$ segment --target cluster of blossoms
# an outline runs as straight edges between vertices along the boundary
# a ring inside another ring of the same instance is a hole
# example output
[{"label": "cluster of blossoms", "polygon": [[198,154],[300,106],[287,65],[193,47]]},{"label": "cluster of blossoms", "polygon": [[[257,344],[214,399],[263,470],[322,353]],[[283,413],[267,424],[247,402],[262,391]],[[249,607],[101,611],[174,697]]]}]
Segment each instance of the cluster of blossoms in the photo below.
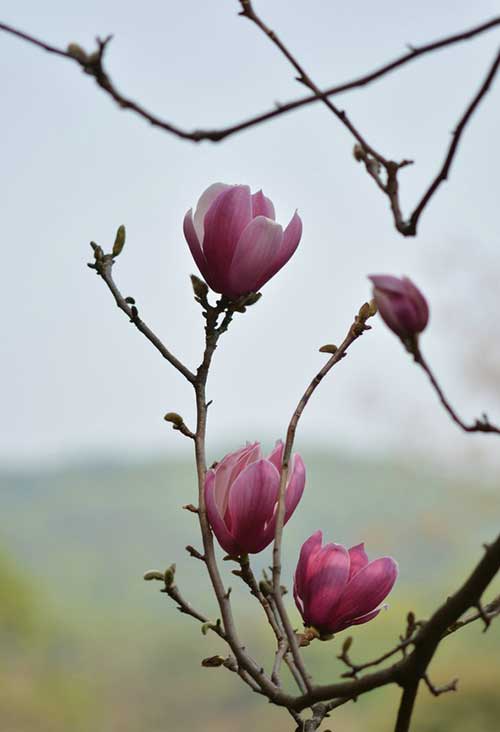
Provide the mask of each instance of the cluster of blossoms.
[{"label": "cluster of blossoms", "polygon": [[[296,250],[302,234],[302,221],[296,212],[286,228],[276,223],[273,203],[260,191],[252,195],[248,186],[215,183],[203,193],[194,212],[188,211],[184,220],[184,233],[196,264],[210,288],[230,299],[256,292],[283,267]],[[305,625],[315,628],[323,638],[351,626],[366,623],[378,614],[397,577],[397,563],[389,556],[369,561],[362,543],[347,549],[340,544],[330,543],[322,546],[322,532],[318,531],[303,543],[294,577],[294,599]],[[204,489],[208,519],[218,542],[228,555],[238,557],[264,550],[274,539],[284,446],[280,441],[266,459],[257,441],[227,455],[206,474]],[[389,275],[371,275],[374,299],[382,318],[391,330],[410,348],[427,325],[429,314],[427,302],[416,286],[407,277],[399,278]],[[306,473],[303,459],[296,453],[292,458],[285,493],[285,525],[295,511],[304,491]]]}]

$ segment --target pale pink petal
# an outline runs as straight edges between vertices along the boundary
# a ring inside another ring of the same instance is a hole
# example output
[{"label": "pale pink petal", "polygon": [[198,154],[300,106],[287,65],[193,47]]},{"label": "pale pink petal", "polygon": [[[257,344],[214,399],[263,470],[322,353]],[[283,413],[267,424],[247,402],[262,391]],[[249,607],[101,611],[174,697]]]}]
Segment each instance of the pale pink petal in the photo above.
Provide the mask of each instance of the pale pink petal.
[{"label": "pale pink petal", "polygon": [[232,533],[240,547],[251,553],[260,551],[265,527],[271,516],[278,497],[279,485],[279,473],[269,461],[262,459],[247,466],[240,474],[232,485],[229,498],[229,510],[232,521]]},{"label": "pale pink petal", "polygon": [[213,470],[209,470],[205,478],[204,491],[207,513],[209,522],[218,541],[222,548],[230,555],[238,555],[239,549],[233,537],[226,527],[217,507],[214,494],[215,480],[215,475]]},{"label": "pale pink petal", "polygon": [[398,571],[397,563],[390,557],[382,557],[371,562],[350,580],[346,587],[343,595],[335,611],[335,624],[343,625],[348,621],[370,613],[379,606],[391,590],[397,577]]},{"label": "pale pink petal", "polygon": [[349,556],[346,548],[342,545],[330,543],[324,546],[322,550],[315,555],[309,563],[307,576],[305,597],[303,596],[306,622],[322,630],[331,630],[331,618],[336,615],[335,609],[345,589],[349,573]]},{"label": "pale pink petal", "polygon": [[183,227],[184,234],[190,249],[192,255],[199,270],[204,277],[208,280],[208,267],[193,223],[192,210],[190,209],[186,214],[184,218]]},{"label": "pale pink petal", "polygon": [[239,238],[229,270],[229,282],[231,291],[236,295],[246,294],[257,290],[259,284],[280,250],[283,238],[283,231],[281,226],[270,219],[263,216],[257,216],[246,227]]},{"label": "pale pink petal", "polygon": [[405,284],[401,278],[391,275],[371,275],[367,277],[373,284],[375,288],[384,290],[392,293],[404,295],[406,291]]},{"label": "pale pink petal", "polygon": [[201,196],[197,204],[194,215],[193,220],[194,227],[201,245],[203,245],[204,231],[204,218],[208,210],[216,198],[224,191],[231,187],[230,185],[219,183],[214,183],[207,188]]},{"label": "pale pink petal", "polygon": [[258,192],[252,195],[252,214],[254,218],[261,215],[271,219],[275,221],[275,210],[272,201],[263,194],[262,190],[259,190]]},{"label": "pale pink petal", "polygon": [[[301,549],[294,577],[294,596],[297,602],[297,597],[301,597],[301,605],[303,609],[303,598],[306,591],[306,586],[309,564],[312,558],[320,551],[322,542],[322,531],[318,530],[305,541]],[[302,612],[301,608],[298,605],[298,609]]]},{"label": "pale pink petal", "polygon": [[349,548],[350,566],[349,580],[369,563],[369,559],[364,549],[364,543]]},{"label": "pale pink petal", "polygon": [[283,451],[284,451],[284,444],[282,440],[277,440],[275,447],[268,457],[267,459],[276,467],[279,472],[281,471]]},{"label": "pale pink petal", "polygon": [[217,196],[205,215],[204,222],[204,230],[203,251],[210,270],[215,291],[230,295],[228,274],[237,244],[242,233],[251,220],[251,214],[252,210],[250,190],[248,186],[232,186]]},{"label": "pale pink petal", "polygon": [[297,212],[296,212],[283,233],[283,240],[281,246],[274,259],[270,264],[269,268],[256,285],[256,289],[259,289],[285,265],[292,256],[297,248],[301,238],[302,232],[302,222]]}]

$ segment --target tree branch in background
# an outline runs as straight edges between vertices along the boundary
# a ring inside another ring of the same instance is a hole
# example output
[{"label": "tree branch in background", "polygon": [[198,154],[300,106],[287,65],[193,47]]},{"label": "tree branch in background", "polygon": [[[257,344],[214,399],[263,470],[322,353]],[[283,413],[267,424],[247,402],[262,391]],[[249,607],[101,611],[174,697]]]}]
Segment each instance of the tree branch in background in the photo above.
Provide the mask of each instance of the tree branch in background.
[{"label": "tree branch in background", "polygon": [[[310,89],[318,99],[322,101],[353,136],[357,143],[354,149],[355,159],[363,162],[368,173],[375,180],[377,185],[389,199],[395,227],[404,236],[416,236],[419,217],[437,189],[447,178],[453,159],[456,154],[460,138],[466,126],[480,102],[489,89],[500,64],[500,50],[496,55],[487,77],[457,125],[443,165],[408,220],[404,218],[400,204],[398,174],[400,169],[409,165],[414,161],[405,159],[399,162],[388,159],[374,149],[366,140],[359,130],[349,119],[345,111],[338,108],[330,101],[328,94],[321,90],[307,73],[302,65],[278,37],[275,32],[268,27],[256,12],[250,0],[238,0],[242,8],[240,14],[256,24],[263,33],[273,42],[292,65],[298,73],[297,81]],[[385,176],[380,175],[383,169]]]},{"label": "tree branch in background", "polygon": [[76,44],[71,43],[65,51],[1,22],[0,29],[50,53],[68,58],[79,65],[85,73],[93,77],[97,84],[123,109],[129,109],[156,127],[183,139],[198,142],[202,140],[219,141],[231,135],[303,106],[322,100],[356,139],[355,158],[364,164],[368,173],[387,197],[389,201],[396,229],[404,236],[415,236],[420,216],[438,188],[447,178],[462,135],[473,114],[492,84],[500,63],[500,53],[496,56],[484,81],[455,128],[443,165],[408,219],[404,218],[400,207],[398,174],[400,169],[409,165],[413,161],[406,159],[399,162],[388,159],[372,147],[348,118],[344,110],[338,109],[328,97],[356,88],[363,87],[423,55],[475,37],[500,25],[500,17],[496,17],[473,28],[419,47],[411,47],[407,53],[371,72],[349,82],[322,90],[317,87],[301,65],[271,29],[266,26],[256,13],[250,0],[239,0],[242,10],[240,14],[254,22],[277,46],[298,72],[298,80],[313,91],[313,95],[283,104],[270,111],[253,117],[240,123],[220,129],[188,131],[155,115],[136,102],[120,93],[103,67],[104,54],[111,38],[97,39],[97,50],[89,54]]}]

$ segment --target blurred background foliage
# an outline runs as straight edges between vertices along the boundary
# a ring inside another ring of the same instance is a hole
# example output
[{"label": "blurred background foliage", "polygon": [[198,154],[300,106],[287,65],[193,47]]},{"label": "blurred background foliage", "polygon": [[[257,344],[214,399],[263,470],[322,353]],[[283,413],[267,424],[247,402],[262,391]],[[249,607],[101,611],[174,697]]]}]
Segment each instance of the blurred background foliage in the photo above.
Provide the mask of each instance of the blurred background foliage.
[{"label": "blurred background foliage", "polygon": [[[158,592],[159,585],[142,581],[143,571],[177,562],[177,581],[187,599],[213,619],[217,615],[201,564],[181,551],[188,542],[199,546],[195,517],[180,507],[194,498],[194,470],[188,462],[159,460],[145,463],[77,465],[31,472],[5,471],[0,479],[3,508],[0,520],[0,633],[3,663],[0,668],[0,715],[2,732],[161,732],[175,728],[224,732],[231,730],[292,730],[292,719],[243,687],[238,678],[223,669],[201,669],[201,658],[225,651],[217,637],[203,636],[196,622],[176,612],[171,600]],[[370,625],[353,629],[352,659],[364,661],[393,644],[403,629],[408,609],[422,619],[458,585],[481,555],[481,543],[494,536],[498,507],[493,485],[450,474],[443,480],[435,467],[303,451],[308,467],[307,498],[287,527],[284,551],[288,583],[294,567],[300,543],[320,525],[329,539],[349,544],[365,539],[370,556],[391,553],[400,562],[401,578],[389,601],[389,609]],[[459,676],[459,691],[434,698],[422,687],[414,726],[415,732],[495,732],[500,718],[500,645],[495,625],[486,636],[478,622],[445,640],[430,672],[436,686]],[[399,692],[391,688],[372,693],[339,709],[325,727],[340,732],[384,732],[391,727]],[[268,627],[236,578],[230,577],[235,605],[245,642],[269,669],[272,656]],[[346,632],[330,643],[315,643],[304,651],[318,679],[336,679],[343,669],[336,657]],[[269,550],[253,559],[258,572],[271,560]],[[490,598],[499,591],[498,584],[490,589]]]}]

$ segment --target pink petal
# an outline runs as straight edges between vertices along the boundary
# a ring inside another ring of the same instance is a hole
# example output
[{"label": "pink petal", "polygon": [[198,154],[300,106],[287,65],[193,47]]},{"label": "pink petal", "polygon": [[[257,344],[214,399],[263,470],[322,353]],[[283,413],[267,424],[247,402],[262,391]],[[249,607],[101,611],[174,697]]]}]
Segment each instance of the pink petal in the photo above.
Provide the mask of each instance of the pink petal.
[{"label": "pink petal", "polygon": [[395,582],[398,572],[397,563],[390,557],[382,557],[371,562],[350,580],[336,609],[335,616],[336,625],[342,625],[346,622],[367,614],[377,608],[390,592]]},{"label": "pink petal", "polygon": [[364,549],[364,543],[349,548],[350,566],[349,580],[369,563],[368,557]]},{"label": "pink petal", "polygon": [[225,456],[217,465],[215,469],[215,500],[219,509],[221,516],[224,517],[226,512],[230,486],[237,476],[249,461],[259,459],[260,455],[260,447],[259,443],[253,443],[244,447]]},{"label": "pink petal", "polygon": [[226,527],[217,507],[214,494],[215,482],[215,475],[213,470],[208,470],[205,480],[204,491],[208,520],[219,543],[226,552],[231,555],[238,555],[238,547],[233,537]]},{"label": "pink petal", "polygon": [[288,225],[284,231],[283,236],[283,240],[280,248],[266,273],[256,285],[256,288],[259,289],[283,267],[292,256],[297,248],[301,238],[302,232],[302,222],[299,216],[296,212]]},{"label": "pink petal", "polygon": [[345,622],[345,624],[339,626],[335,625],[335,632],[337,633],[353,625],[363,624],[369,621],[378,615],[384,606],[382,606],[371,612],[359,617]]},{"label": "pink petal", "polygon": [[204,234],[204,219],[208,210],[217,197],[224,191],[233,186],[221,183],[214,183],[207,188],[201,196],[197,204],[193,218],[193,223],[200,243],[203,244]]},{"label": "pink petal", "polygon": [[311,559],[314,556],[320,551],[322,542],[322,531],[318,530],[310,537],[306,540],[302,546],[294,577],[294,596],[297,601],[297,597],[301,597],[301,605],[303,605],[302,599],[306,590],[306,582],[308,575],[308,570]]},{"label": "pink petal", "polygon": [[208,280],[208,267],[193,223],[192,210],[190,209],[186,214],[184,218],[183,227],[184,234],[190,249],[192,255],[199,270],[204,277]]},{"label": "pink petal", "polygon": [[306,471],[304,463],[300,455],[294,454],[292,458],[292,469],[286,489],[285,498],[285,524],[290,519],[302,496],[305,484]]},{"label": "pink petal", "polygon": [[229,499],[229,510],[232,522],[232,533],[240,547],[247,552],[261,551],[263,537],[266,525],[272,515],[277,499],[279,488],[279,474],[273,465],[266,460],[262,459],[247,466],[240,474],[231,487]]},{"label": "pink petal", "polygon": [[275,210],[272,201],[263,194],[262,190],[259,190],[258,192],[252,195],[252,214],[253,218],[260,216],[264,216],[273,220],[275,220]]},{"label": "pink petal", "polygon": [[303,598],[307,622],[321,630],[331,630],[331,622],[337,605],[345,589],[349,573],[349,556],[346,548],[342,545],[330,543],[324,546],[322,550],[315,554],[309,562],[306,581],[306,592]]},{"label": "pink petal", "polygon": [[427,301],[420,290],[419,290],[409,278],[403,276],[402,280],[406,290],[407,295],[411,298],[415,305],[418,317],[419,327],[419,331],[423,331],[429,321],[429,306]]},{"label": "pink petal", "polygon": [[230,289],[235,295],[239,295],[256,291],[265,274],[276,257],[281,247],[283,239],[283,231],[281,226],[270,219],[263,216],[257,216],[246,227],[239,238],[229,272]]},{"label": "pink petal", "polygon": [[277,468],[278,472],[281,472],[282,460],[284,448],[284,444],[282,440],[277,440],[275,447],[268,457],[267,459]]},{"label": "pink petal", "polygon": [[403,281],[401,278],[391,275],[371,275],[367,277],[373,284],[375,288],[383,290],[387,292],[404,295],[407,292]]},{"label": "pink petal", "polygon": [[205,215],[203,249],[214,283],[213,287],[216,291],[228,294],[229,283],[228,274],[236,247],[242,233],[250,222],[252,210],[250,190],[248,186],[231,186],[217,196]]}]

